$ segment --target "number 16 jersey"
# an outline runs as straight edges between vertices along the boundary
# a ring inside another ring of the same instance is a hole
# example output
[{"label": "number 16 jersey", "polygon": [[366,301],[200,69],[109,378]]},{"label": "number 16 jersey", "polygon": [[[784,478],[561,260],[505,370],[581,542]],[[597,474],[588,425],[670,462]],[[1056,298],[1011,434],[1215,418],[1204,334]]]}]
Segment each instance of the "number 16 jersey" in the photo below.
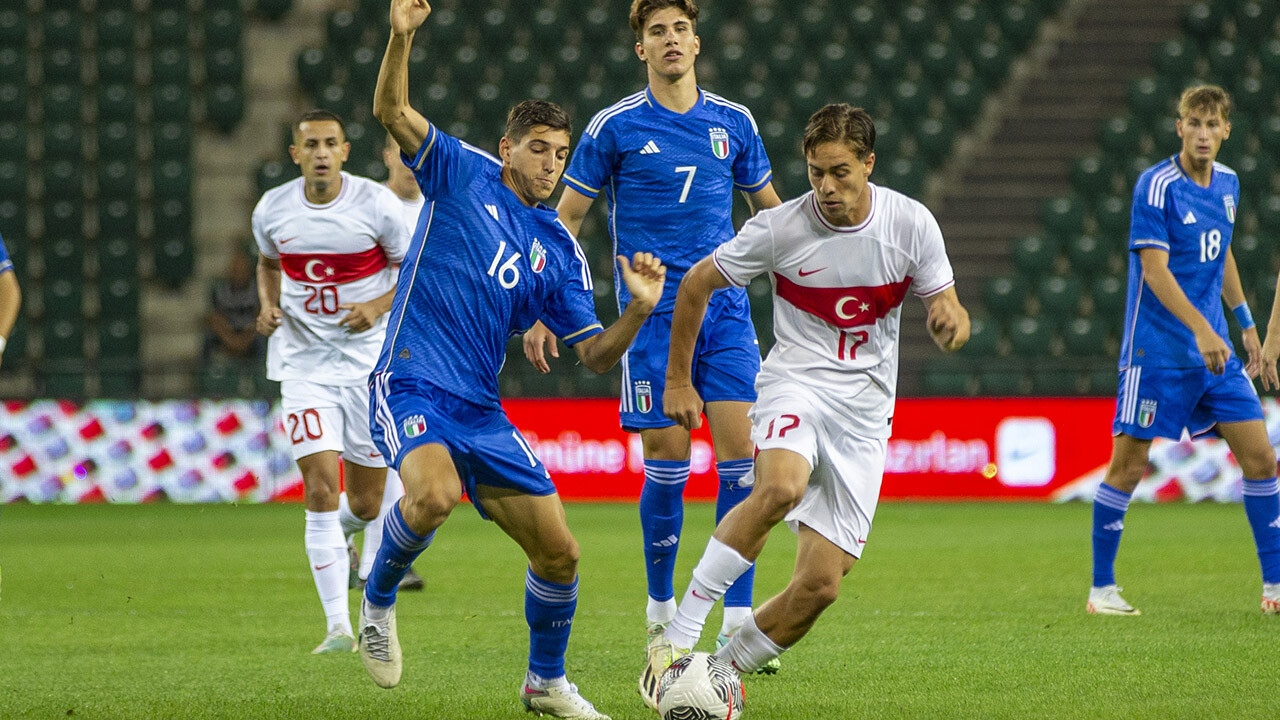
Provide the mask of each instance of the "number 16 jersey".
[{"label": "number 16 jersey", "polygon": [[717,267],[729,282],[742,287],[758,274],[770,273],[774,293],[773,316],[776,342],[763,364],[755,385],[761,396],[772,382],[793,381],[814,389],[843,411],[852,430],[869,438],[889,437],[896,390],[900,307],[908,291],[925,298],[953,286],[953,274],[937,222],[923,204],[896,192],[870,183],[871,212],[859,226],[835,227],[823,217],[812,192],[754,216],[734,238],[717,248],[712,257]]},{"label": "number 16 jersey", "polygon": [[305,197],[302,177],[266,192],[253,212],[252,228],[259,251],[267,258],[280,259],[282,325],[268,338],[267,377],[274,381],[302,380],[335,386],[364,386],[380,350],[388,321],[385,314],[368,330],[358,333],[338,324],[349,312],[338,305],[370,301],[388,292],[396,282],[393,265],[402,262],[410,239],[402,205],[393,192],[370,179],[343,173],[339,196],[325,205],[312,204]]}]

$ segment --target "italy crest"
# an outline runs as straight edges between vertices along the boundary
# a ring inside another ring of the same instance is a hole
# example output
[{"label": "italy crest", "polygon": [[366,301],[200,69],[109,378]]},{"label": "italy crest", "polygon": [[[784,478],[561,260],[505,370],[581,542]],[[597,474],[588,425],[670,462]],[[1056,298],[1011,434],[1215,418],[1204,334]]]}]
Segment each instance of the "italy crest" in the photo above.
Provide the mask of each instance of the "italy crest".
[{"label": "italy crest", "polygon": [[652,399],[652,391],[650,383],[646,381],[639,381],[634,384],[634,391],[636,410],[642,414],[650,412],[653,406]]},{"label": "italy crest", "polygon": [[545,268],[547,261],[547,254],[544,247],[539,240],[535,238],[530,253],[530,264],[534,273],[539,273]]},{"label": "italy crest", "polygon": [[403,427],[404,433],[407,438],[413,438],[425,432],[426,428],[425,418],[421,415],[414,415],[405,420]]},{"label": "italy crest", "polygon": [[729,154],[729,136],[726,129],[717,127],[710,128],[710,141],[715,157],[722,160],[727,158]]}]

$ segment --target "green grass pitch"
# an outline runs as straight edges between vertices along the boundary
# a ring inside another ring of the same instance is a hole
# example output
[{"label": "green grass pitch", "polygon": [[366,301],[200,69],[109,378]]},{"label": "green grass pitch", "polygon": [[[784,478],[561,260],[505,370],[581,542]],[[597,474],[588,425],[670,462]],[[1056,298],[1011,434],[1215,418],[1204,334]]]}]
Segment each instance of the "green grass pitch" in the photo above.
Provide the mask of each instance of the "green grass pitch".
[{"label": "green grass pitch", "polygon": [[[310,656],[325,630],[302,547],[301,506],[18,506],[0,509],[0,718],[525,718],[516,695],[527,653],[521,556],[514,544],[467,506],[459,507],[417,566],[429,583],[426,592],[402,595],[397,612],[406,662],[401,686],[380,690],[366,677],[357,656]],[[1137,506],[1131,511],[1118,569],[1128,599],[1145,612],[1138,618],[1091,617],[1083,613],[1089,576],[1089,509],[1086,505],[995,504],[885,504],[864,558],[845,581],[841,599],[784,659],[780,675],[746,679],[749,720],[848,718],[1274,718],[1280,691],[1280,618],[1260,616],[1260,574],[1242,509],[1237,506]],[[615,720],[652,718],[634,691],[643,651],[643,583],[636,507],[629,505],[570,505],[568,518],[582,547],[580,602],[568,658],[570,680]],[[794,537],[778,528],[759,563],[758,601],[783,587],[794,559]],[[677,579],[680,592],[708,534],[712,508],[698,504],[689,508]],[[716,612],[703,645],[713,640]]]}]

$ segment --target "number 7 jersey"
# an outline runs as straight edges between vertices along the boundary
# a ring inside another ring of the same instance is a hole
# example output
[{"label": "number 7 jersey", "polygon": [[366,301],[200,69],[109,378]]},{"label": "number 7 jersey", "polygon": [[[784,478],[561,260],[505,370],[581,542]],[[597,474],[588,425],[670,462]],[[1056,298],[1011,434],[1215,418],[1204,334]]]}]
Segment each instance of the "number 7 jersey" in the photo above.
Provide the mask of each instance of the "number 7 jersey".
[{"label": "number 7 jersey", "polygon": [[280,301],[283,317],[282,325],[268,338],[267,377],[272,380],[306,380],[332,386],[364,386],[379,353],[388,322],[385,313],[368,331],[354,332],[338,323],[349,313],[339,305],[370,301],[388,292],[397,281],[393,266],[402,262],[410,240],[402,204],[393,192],[373,180],[342,173],[342,188],[337,198],[324,206],[308,202],[301,177],[266,192],[253,212],[252,228],[259,251],[266,257],[280,260],[282,273]]},{"label": "number 7 jersey", "polygon": [[871,212],[861,225],[850,227],[833,226],[823,217],[812,192],[754,216],[736,236],[713,252],[714,263],[728,281],[741,287],[759,274],[770,273],[774,294],[773,315],[776,342],[762,366],[756,385],[761,396],[772,382],[793,381],[815,389],[841,408],[851,428],[866,437],[888,437],[895,399],[901,305],[908,291],[925,298],[943,291],[955,283],[938,224],[925,205],[894,191],[870,183]]}]

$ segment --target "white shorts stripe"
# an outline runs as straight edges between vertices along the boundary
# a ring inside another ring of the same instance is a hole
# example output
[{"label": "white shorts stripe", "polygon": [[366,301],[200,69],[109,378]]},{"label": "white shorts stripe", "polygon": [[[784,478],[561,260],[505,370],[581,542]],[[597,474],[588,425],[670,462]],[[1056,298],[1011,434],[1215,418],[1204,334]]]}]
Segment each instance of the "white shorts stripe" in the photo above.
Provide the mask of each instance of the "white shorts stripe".
[{"label": "white shorts stripe", "polygon": [[383,429],[384,443],[393,456],[387,460],[392,461],[398,456],[400,449],[400,444],[394,418],[386,401],[389,391],[389,380],[392,373],[377,373],[375,377],[375,413],[379,426]]}]

